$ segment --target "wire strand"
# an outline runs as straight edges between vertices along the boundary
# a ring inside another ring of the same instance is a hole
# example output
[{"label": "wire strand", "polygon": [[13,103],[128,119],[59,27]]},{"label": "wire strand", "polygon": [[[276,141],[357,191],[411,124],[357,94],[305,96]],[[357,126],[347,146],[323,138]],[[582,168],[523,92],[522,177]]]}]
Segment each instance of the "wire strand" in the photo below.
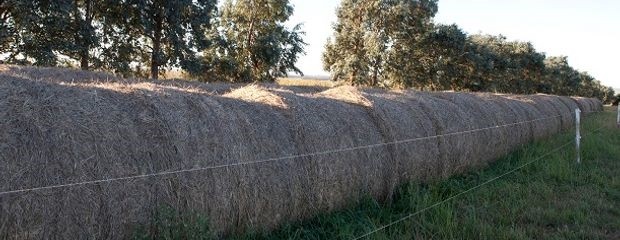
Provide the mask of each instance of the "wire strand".
[{"label": "wire strand", "polygon": [[225,168],[247,165],[259,164],[294,159],[298,158],[324,155],[357,150],[375,148],[390,145],[400,144],[445,137],[477,132],[529,123],[555,118],[562,117],[561,115],[554,116],[519,122],[488,127],[463,131],[444,134],[393,141],[374,144],[351,147],[296,155],[272,158],[262,160],[218,165],[203,167],[171,171],[167,171],[129,176],[105,179],[86,181],[73,183],[54,185],[38,187],[18,189],[0,192],[0,196],[19,193],[52,189],[71,187],[85,185],[96,184],[108,182],[130,180],[143,178],[154,177],[176,174]]},{"label": "wire strand", "polygon": [[[480,184],[443,200],[410,214],[388,224],[382,226],[372,231],[358,237],[354,238],[354,240],[358,240],[369,236],[375,233],[385,229],[410,218],[423,212],[433,208],[449,201],[470,192],[499,179],[512,173],[523,168],[552,154],[560,150],[574,142],[571,140],[535,159],[507,172],[495,177]],[[606,126],[602,126],[594,130],[589,131],[581,136],[583,137],[593,135]],[[599,113],[602,111],[598,111],[594,113]]]},{"label": "wire strand", "polygon": [[417,211],[413,213],[407,215],[397,220],[391,222],[365,234],[354,238],[353,240],[357,240],[365,238],[375,233],[383,230],[396,224],[404,221],[414,216],[447,202],[456,198],[479,188],[503,177],[508,175],[552,154],[556,152],[573,143],[573,141],[571,140],[552,150],[541,156],[522,165],[516,168],[502,174],[493,178],[473,187],[461,192],[451,196],[441,201],[435,203]]}]

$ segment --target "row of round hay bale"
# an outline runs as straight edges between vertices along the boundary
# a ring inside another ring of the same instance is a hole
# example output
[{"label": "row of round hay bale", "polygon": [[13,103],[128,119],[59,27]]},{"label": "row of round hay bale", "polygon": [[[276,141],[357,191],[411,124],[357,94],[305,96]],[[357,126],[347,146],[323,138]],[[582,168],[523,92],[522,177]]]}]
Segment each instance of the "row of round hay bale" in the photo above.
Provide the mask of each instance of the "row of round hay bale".
[{"label": "row of round hay bale", "polygon": [[418,139],[436,135],[437,133],[432,121],[421,102],[403,98],[401,94],[393,92],[377,91],[368,91],[363,94],[373,104],[367,107],[367,111],[382,135],[384,142],[389,143],[385,146],[390,156],[390,168],[385,170],[391,172],[393,178],[390,179],[388,193],[394,190],[399,184],[413,180],[429,180],[436,177],[437,167],[439,160],[435,158],[439,153],[438,145],[436,139],[415,140]]},{"label": "row of round hay bale", "polygon": [[68,68],[41,67],[25,66],[0,64],[0,74],[16,77],[29,79],[37,81],[74,82],[108,82],[123,81],[123,79],[105,72],[85,71]]},{"label": "row of round hay bale", "polygon": [[[507,146],[514,145],[508,137],[512,134],[506,127],[497,127],[511,122],[514,118],[512,113],[508,112],[497,103],[489,99],[493,96],[489,94],[479,94],[465,93],[457,94],[449,92],[439,92],[432,95],[449,101],[463,110],[466,115],[467,122],[471,122],[470,125],[459,131],[473,130],[472,132],[446,137],[449,138],[461,138],[461,141],[472,142],[473,144],[468,146],[471,150],[469,151],[470,155],[462,155],[467,165],[474,166],[486,163],[489,158],[494,159],[507,153]],[[475,130],[477,129],[485,129],[483,130]]]},{"label": "row of round hay bale", "polygon": [[[467,114],[465,110],[453,103],[444,99],[436,97],[428,93],[412,91],[408,91],[404,93],[404,98],[408,101],[417,101],[429,117],[437,135],[445,135],[467,130],[474,127],[472,118]],[[463,171],[465,167],[465,162],[470,161],[469,157],[473,154],[473,146],[476,142],[467,141],[467,134],[443,136],[427,140],[437,142],[438,145],[439,155],[435,158],[437,163],[431,166],[431,174],[436,178],[444,178],[450,176],[455,173]]]},{"label": "row of round hay bale", "polygon": [[539,139],[543,137],[548,136],[561,130],[562,128],[562,114],[570,113],[570,111],[564,111],[568,109],[558,109],[559,106],[564,106],[558,99],[554,98],[548,99],[541,95],[530,95],[526,96],[519,96],[515,98],[528,103],[540,113],[535,116],[545,116],[540,119],[536,119],[536,117],[528,124],[531,124],[533,129],[533,139]]},{"label": "row of round hay bale", "polygon": [[[367,108],[371,107],[371,103],[354,89],[345,89],[341,91],[335,89],[315,94],[301,95],[297,98],[290,96],[286,99],[295,100],[292,114],[296,119],[297,142],[298,147],[302,153],[311,153],[350,148],[383,142],[383,137],[372,118],[367,112]],[[343,198],[348,201],[361,198],[359,194],[365,192],[376,198],[383,198],[390,178],[389,173],[382,169],[392,167],[391,156],[384,146],[370,148],[354,149],[333,154],[310,156],[308,160],[316,162],[318,169],[328,177],[323,179],[322,173],[318,175],[316,181],[325,181],[324,188],[317,190],[322,197],[317,202],[334,210],[347,204],[338,200]]]},{"label": "row of round hay bale", "polygon": [[[566,126],[559,120],[528,122],[536,119],[571,113],[566,99],[553,96],[526,96],[462,93],[431,93],[412,91],[388,91],[342,87],[316,93],[251,85],[219,95],[203,91],[154,83],[116,82],[89,84],[68,84],[0,74],[0,192],[49,186],[62,186],[0,195],[0,239],[93,238],[114,239],[130,237],[136,226],[148,224],[161,207],[168,206],[179,212],[195,212],[206,216],[213,231],[222,235],[249,229],[270,229],[284,223],[339,209],[367,195],[382,200],[390,197],[396,186],[411,181],[425,181],[449,176],[486,163],[529,141],[551,135]],[[589,100],[574,100],[590,107]]]},{"label": "row of round hay bale", "polygon": [[[0,74],[10,76],[38,81],[47,81],[59,83],[78,85],[86,85],[108,83],[120,83],[124,84],[149,83],[156,84],[160,88],[166,87],[188,89],[192,88],[198,91],[203,91],[215,94],[224,94],[236,89],[244,87],[248,83],[243,83],[211,82],[207,83],[195,81],[187,81],[180,79],[170,79],[160,80],[133,78],[123,78],[109,73],[97,71],[85,71],[68,68],[38,67],[14,65],[0,64]],[[326,90],[326,87],[312,86],[286,86],[285,89],[298,93],[315,93]],[[281,87],[274,83],[261,83],[266,87]]]},{"label": "row of round hay bale", "polygon": [[[278,114],[268,106],[248,104],[234,99],[197,94],[187,94],[132,91],[130,86],[120,91],[93,89],[75,88],[25,80],[2,78],[3,104],[8,103],[6,108],[1,108],[2,124],[2,190],[54,185],[100,179],[106,179],[198,167],[240,163],[259,159],[294,154],[289,133],[279,131],[287,121],[280,121]],[[148,180],[122,181],[60,189],[53,189],[0,198],[2,209],[0,220],[2,238],[121,238],[131,232],[129,226],[145,222],[159,206],[168,205],[181,210],[195,210],[209,214],[217,230],[231,230],[238,224],[251,223],[257,215],[254,211],[260,207],[268,207],[267,212],[287,213],[289,206],[267,204],[272,197],[286,194],[290,180],[278,178],[290,176],[280,174],[283,162],[258,169],[245,168],[221,169],[168,176]],[[269,119],[275,124],[264,124]]]},{"label": "row of round hay bale", "polygon": [[598,112],[603,110],[603,106],[601,101],[597,99],[593,98],[575,97],[571,97],[571,98],[577,105],[581,111],[583,115],[588,115],[593,113]]}]

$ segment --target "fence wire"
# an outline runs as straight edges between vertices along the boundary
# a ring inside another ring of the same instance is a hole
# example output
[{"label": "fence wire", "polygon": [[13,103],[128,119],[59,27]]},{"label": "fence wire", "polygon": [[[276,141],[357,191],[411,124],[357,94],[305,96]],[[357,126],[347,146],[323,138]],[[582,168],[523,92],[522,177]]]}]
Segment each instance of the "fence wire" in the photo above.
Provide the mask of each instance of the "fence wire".
[{"label": "fence wire", "polygon": [[549,117],[541,118],[531,120],[512,123],[462,131],[436,135],[399,140],[344,148],[330,150],[289,156],[271,158],[253,161],[235,163],[193,168],[144,174],[112,178],[94,180],[46,186],[9,190],[0,192],[0,196],[21,193],[45,190],[53,189],[66,188],[84,185],[90,185],[118,181],[122,181],[162,176],[201,171],[234,167],[248,165],[260,164],[309,157],[325,155],[351,151],[381,147],[386,146],[440,138],[472,133],[524,124],[563,117],[563,115],[557,115]]},{"label": "fence wire", "polygon": [[[502,178],[538,161],[571,145],[574,143],[574,140],[569,140],[563,144],[544,154],[513,169],[468,189],[453,195],[443,200],[437,202],[433,204],[414,212],[389,223],[376,228],[371,231],[352,239],[355,240],[363,239],[397,224],[407,220],[426,211],[464,195],[490,183]],[[606,126],[602,126],[594,130],[590,130],[584,133],[582,137],[595,135]],[[584,112],[587,113],[595,113],[599,118],[604,111],[597,112]]]}]

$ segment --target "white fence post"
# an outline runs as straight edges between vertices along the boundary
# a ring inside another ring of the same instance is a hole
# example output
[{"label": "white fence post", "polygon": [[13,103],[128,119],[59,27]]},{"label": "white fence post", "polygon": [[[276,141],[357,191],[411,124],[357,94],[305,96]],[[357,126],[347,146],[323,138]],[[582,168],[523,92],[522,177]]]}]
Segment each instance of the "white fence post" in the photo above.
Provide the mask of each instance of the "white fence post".
[{"label": "white fence post", "polygon": [[576,145],[576,153],[577,163],[581,163],[580,148],[580,141],[581,137],[580,132],[580,113],[581,113],[580,109],[575,109],[575,114],[576,120],[575,118],[576,128],[576,139],[575,137]]},{"label": "white fence post", "polygon": [[617,127],[620,128],[620,102],[618,105],[617,123]]}]

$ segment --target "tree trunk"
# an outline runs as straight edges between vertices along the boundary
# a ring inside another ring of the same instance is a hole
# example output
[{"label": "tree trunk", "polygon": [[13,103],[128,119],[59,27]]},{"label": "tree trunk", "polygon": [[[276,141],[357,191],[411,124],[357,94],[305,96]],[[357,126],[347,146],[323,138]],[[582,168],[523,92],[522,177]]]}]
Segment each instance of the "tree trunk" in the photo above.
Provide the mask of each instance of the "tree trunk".
[{"label": "tree trunk", "polygon": [[[80,55],[80,61],[81,69],[84,70],[89,70],[89,52],[91,44],[91,40],[86,40],[88,41],[84,41]],[[84,24],[90,29],[92,25],[93,16],[93,12],[94,10],[92,4],[92,0],[86,0],[85,3],[85,20]],[[83,40],[86,36],[82,36]],[[88,33],[91,34],[90,30]],[[92,36],[87,36],[90,37]]]},{"label": "tree trunk", "polygon": [[[254,39],[254,27],[256,19],[255,15],[256,11],[254,8],[254,1],[253,1],[249,4],[251,4],[252,10],[250,22],[248,30],[247,38],[246,49],[248,56],[251,65],[250,66],[252,69],[252,78],[256,77],[259,71],[258,70],[258,63],[257,59],[254,58],[254,55],[251,50],[251,46],[253,45]],[[254,79],[255,81],[258,79]]]},{"label": "tree trunk", "polygon": [[75,42],[79,49],[78,55],[80,62],[80,68],[83,70],[89,70],[89,51],[91,44],[89,38],[92,36],[89,36],[90,32],[84,29],[89,29],[92,23],[92,10],[92,1],[88,0],[84,1],[84,16],[80,13],[79,8],[79,1],[75,0],[73,12],[74,16],[74,34]]},{"label": "tree trunk", "polygon": [[88,46],[84,46],[84,49],[81,51],[80,56],[80,68],[83,70],[89,70],[89,59]]},{"label": "tree trunk", "polygon": [[375,59],[375,64],[374,62],[372,77],[371,79],[370,86],[376,86],[378,83],[378,78],[379,70],[382,60],[380,56],[379,55],[378,59]]},{"label": "tree trunk", "polygon": [[161,41],[162,35],[161,31],[162,31],[163,20],[160,14],[155,15],[155,21],[156,23],[154,27],[153,44],[153,49],[151,59],[151,74],[150,74],[152,79],[158,79],[160,62]]}]

